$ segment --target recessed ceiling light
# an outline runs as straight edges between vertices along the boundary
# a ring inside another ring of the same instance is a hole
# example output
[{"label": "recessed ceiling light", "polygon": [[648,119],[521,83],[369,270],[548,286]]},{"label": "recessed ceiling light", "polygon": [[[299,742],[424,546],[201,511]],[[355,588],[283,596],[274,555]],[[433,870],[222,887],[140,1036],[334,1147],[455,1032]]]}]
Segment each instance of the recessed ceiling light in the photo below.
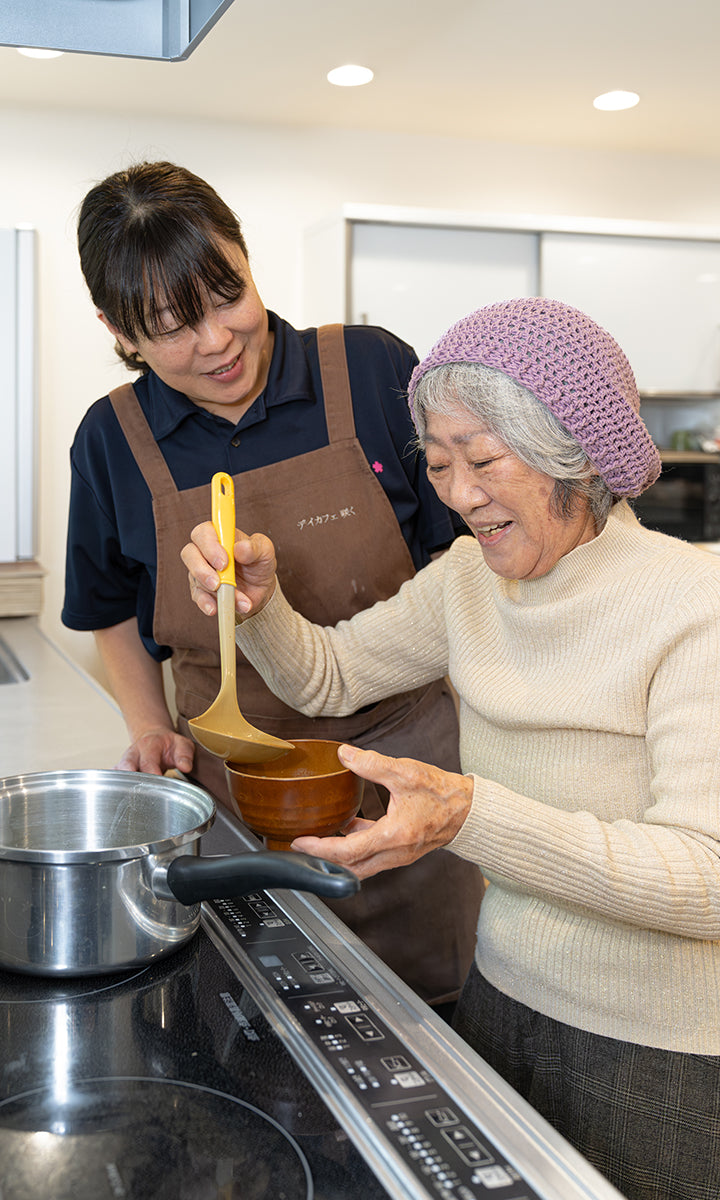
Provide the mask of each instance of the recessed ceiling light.
[{"label": "recessed ceiling light", "polygon": [[360,86],[369,83],[374,77],[373,71],[366,67],[347,63],[328,72],[327,79],[333,85],[347,87]]},{"label": "recessed ceiling light", "polygon": [[30,58],[43,59],[49,59],[61,56],[64,52],[57,50],[41,48],[21,47],[17,51],[22,55]]},{"label": "recessed ceiling light", "polygon": [[617,111],[631,108],[638,104],[640,98],[638,94],[630,91],[614,90],[600,95],[595,98],[592,105],[597,109],[608,111]]}]

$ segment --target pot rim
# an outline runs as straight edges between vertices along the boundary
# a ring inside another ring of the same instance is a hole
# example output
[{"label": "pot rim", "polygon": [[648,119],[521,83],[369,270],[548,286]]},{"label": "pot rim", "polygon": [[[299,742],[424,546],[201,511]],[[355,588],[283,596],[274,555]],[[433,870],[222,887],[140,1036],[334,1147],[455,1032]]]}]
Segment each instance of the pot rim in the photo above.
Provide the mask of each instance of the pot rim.
[{"label": "pot rim", "polygon": [[[12,776],[0,779],[0,862],[84,866],[93,866],[97,863],[141,859],[149,855],[162,855],[197,839],[212,826],[216,815],[216,804],[211,795],[198,786],[183,779],[112,770],[81,770],[52,771]],[[26,846],[3,842],[1,827],[4,810],[12,800],[48,804],[54,792],[58,797],[69,791],[82,792],[83,787],[96,790],[104,786],[122,791],[123,786],[132,786],[133,793],[150,804],[153,797],[162,798],[163,805],[177,801],[179,807],[187,810],[187,827],[132,843],[91,846],[65,849],[61,846]]]}]

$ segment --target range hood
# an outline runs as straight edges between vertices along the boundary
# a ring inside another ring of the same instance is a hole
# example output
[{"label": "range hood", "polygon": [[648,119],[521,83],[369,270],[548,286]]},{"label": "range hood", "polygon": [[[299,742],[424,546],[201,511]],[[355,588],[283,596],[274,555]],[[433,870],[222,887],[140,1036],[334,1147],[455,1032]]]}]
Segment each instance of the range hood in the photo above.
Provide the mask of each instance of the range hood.
[{"label": "range hood", "polygon": [[175,61],[186,59],[231,4],[233,0],[23,0],[0,5],[0,45],[42,48],[96,54]]}]

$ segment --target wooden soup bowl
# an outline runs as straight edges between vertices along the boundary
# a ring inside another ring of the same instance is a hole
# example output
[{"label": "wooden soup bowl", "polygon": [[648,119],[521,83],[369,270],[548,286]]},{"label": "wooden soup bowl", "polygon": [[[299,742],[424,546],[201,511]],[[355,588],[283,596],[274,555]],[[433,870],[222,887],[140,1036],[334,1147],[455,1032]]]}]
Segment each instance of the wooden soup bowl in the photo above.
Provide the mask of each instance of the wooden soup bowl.
[{"label": "wooden soup bowl", "polygon": [[362,801],[363,780],[341,764],[336,754],[341,743],[335,741],[307,739],[294,741],[294,749],[269,762],[253,763],[225,762],[225,771],[233,806],[238,816],[251,831],[263,838],[268,850],[289,850],[293,839],[302,835],[328,836],[341,831],[358,812]]}]

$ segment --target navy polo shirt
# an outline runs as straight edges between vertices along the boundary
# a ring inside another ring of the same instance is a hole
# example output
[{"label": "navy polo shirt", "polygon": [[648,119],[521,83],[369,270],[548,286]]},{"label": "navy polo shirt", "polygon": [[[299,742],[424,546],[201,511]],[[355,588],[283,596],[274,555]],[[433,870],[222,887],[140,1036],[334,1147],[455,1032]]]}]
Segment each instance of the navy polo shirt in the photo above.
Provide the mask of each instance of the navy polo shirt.
[{"label": "navy polo shirt", "polygon": [[[169,656],[170,648],[157,646],[152,636],[156,572],[156,551],[151,496],[107,397],[91,406],[78,429],[71,451],[71,485],[63,624],[78,631],[108,627],[136,616],[143,643],[158,661]],[[266,388],[236,424],[193,404],[186,396],[165,385],[152,371],[134,381],[136,395],[179,491],[207,484],[215,472],[223,470],[233,475],[312,451],[328,444],[315,329],[298,331],[271,312],[269,318],[275,341]],[[412,348],[381,328],[348,325],[345,336],[357,437],[390,501],[417,569],[427,564],[431,553],[449,544],[461,529],[427,481],[424,460],[413,447],[414,432],[406,401],[408,381],[417,360]]]}]

